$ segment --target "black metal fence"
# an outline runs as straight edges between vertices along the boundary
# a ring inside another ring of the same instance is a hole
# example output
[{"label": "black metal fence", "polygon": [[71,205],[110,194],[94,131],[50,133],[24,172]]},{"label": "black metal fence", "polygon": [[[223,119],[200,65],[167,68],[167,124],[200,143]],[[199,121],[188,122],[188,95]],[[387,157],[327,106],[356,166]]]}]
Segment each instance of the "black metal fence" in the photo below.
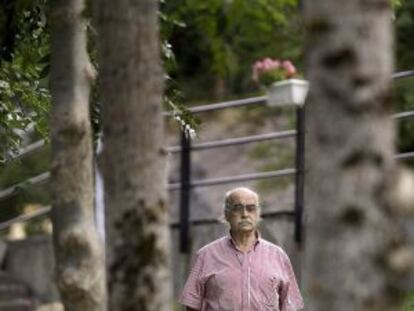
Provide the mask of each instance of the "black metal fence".
[{"label": "black metal fence", "polygon": [[[299,245],[302,241],[302,219],[304,204],[304,177],[305,169],[304,164],[305,114],[303,108],[298,107],[296,113],[296,128],[283,131],[250,136],[239,137],[193,144],[186,134],[181,133],[181,145],[165,148],[172,153],[180,153],[181,161],[180,182],[168,184],[169,191],[180,191],[180,218],[179,223],[172,223],[171,227],[180,227],[180,251],[185,253],[189,251],[188,237],[190,224],[197,225],[215,223],[217,219],[208,219],[190,220],[190,202],[191,192],[193,188],[211,186],[236,182],[256,180],[291,175],[295,175],[295,197],[294,210],[285,210],[274,212],[264,213],[261,217],[278,217],[283,216],[294,217],[294,239]],[[191,180],[191,152],[263,141],[290,138],[296,138],[295,167],[272,171],[248,173],[242,175],[196,180]],[[251,105],[265,104],[267,100],[266,96],[255,97],[212,104],[193,107],[189,109],[193,114]],[[48,180],[50,176],[48,171],[0,191],[0,200],[14,194],[16,189]],[[33,213],[16,217],[0,224],[0,230],[4,230],[14,223],[26,221],[50,213],[50,207],[46,207]],[[20,150],[14,158],[19,158],[44,146],[45,141],[38,141]],[[401,79],[414,76],[414,70],[395,73],[392,79]],[[414,117],[414,111],[406,111],[392,115],[397,120]],[[396,159],[401,160],[414,159],[414,151],[395,155]],[[171,112],[165,112],[164,116],[171,116]]]}]

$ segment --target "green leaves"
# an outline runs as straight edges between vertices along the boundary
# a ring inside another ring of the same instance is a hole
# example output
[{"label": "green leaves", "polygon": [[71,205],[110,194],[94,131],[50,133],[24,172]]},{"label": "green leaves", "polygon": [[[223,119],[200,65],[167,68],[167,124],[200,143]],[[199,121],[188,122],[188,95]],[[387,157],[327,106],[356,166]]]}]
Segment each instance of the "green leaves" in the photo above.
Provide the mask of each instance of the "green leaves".
[{"label": "green leaves", "polygon": [[46,23],[45,10],[46,0],[41,1],[17,1],[12,9],[7,13],[14,13],[7,18],[13,21],[13,38],[8,42],[13,44],[7,47],[8,57],[2,59],[0,63],[0,151],[0,162],[4,163],[19,147],[28,130],[34,129],[37,133],[46,138],[48,130],[47,122],[50,103],[50,95],[48,90],[45,69],[45,61],[49,52],[49,36]]},{"label": "green leaves", "polygon": [[266,56],[288,58],[293,59],[297,64],[301,51],[301,26],[297,0],[241,0],[217,1],[179,0],[171,4],[165,3],[163,10],[165,15],[173,17],[187,27],[173,27],[169,29],[169,39],[174,48],[178,65],[174,74],[184,86],[188,85],[186,92],[193,92],[194,80],[202,84],[205,92],[211,95],[211,89],[221,81],[225,83],[225,87],[230,87],[230,93],[251,87],[250,75],[251,65],[255,60]]}]

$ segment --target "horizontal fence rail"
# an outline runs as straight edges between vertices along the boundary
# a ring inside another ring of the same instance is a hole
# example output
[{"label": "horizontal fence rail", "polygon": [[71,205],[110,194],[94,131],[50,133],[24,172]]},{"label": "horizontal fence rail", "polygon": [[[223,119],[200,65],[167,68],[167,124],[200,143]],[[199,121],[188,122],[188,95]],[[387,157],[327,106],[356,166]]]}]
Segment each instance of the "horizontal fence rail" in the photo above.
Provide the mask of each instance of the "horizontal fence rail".
[{"label": "horizontal fence rail", "polygon": [[414,77],[414,70],[409,70],[407,71],[403,71],[392,74],[392,78],[395,79],[399,79],[411,77]]},{"label": "horizontal fence rail", "polygon": [[[199,150],[212,148],[217,147],[221,147],[240,144],[258,141],[261,141],[296,136],[296,130],[289,130],[280,132],[263,134],[261,135],[255,135],[246,137],[229,139],[225,140],[208,142],[196,144],[192,146],[191,150]],[[16,155],[12,156],[12,159],[16,159],[45,146],[45,140],[39,140],[19,150]],[[392,116],[395,119],[401,119],[414,117],[414,111],[407,111],[403,112],[397,113]],[[174,153],[181,152],[181,146],[172,146],[165,149],[168,151]]]},{"label": "horizontal fence rail", "polygon": [[401,160],[406,159],[410,159],[414,158],[414,152],[407,152],[405,153],[401,153],[394,156],[395,159]]},{"label": "horizontal fence rail", "polygon": [[407,118],[414,117],[414,111],[407,111],[405,112],[397,113],[393,115],[393,118],[396,119],[402,119]]},{"label": "horizontal fence rail", "polygon": [[[297,135],[295,130],[289,130],[287,131],[249,136],[248,137],[228,139],[223,141],[209,142],[196,144],[192,146],[192,150],[198,150],[225,146],[235,144],[233,145],[240,144],[256,141],[267,140],[288,137]],[[39,140],[25,147],[20,149],[16,155],[12,156],[12,159],[16,159],[21,157],[42,147],[46,145],[44,140]],[[398,113],[392,115],[392,118],[397,119],[401,119],[414,117],[414,111],[407,111]],[[168,151],[174,153],[182,151],[180,146],[172,146],[165,149]],[[241,141],[245,140],[245,142]]]},{"label": "horizontal fence rail", "polygon": [[26,187],[29,185],[34,185],[43,182],[47,181],[50,177],[50,172],[48,171],[46,172],[45,172],[30,178],[22,182],[16,184],[0,191],[0,199],[6,198],[7,197],[13,194],[17,189]]},{"label": "horizontal fence rail", "polygon": [[[221,147],[225,147],[230,146],[263,141],[277,139],[292,137],[296,137],[296,130],[289,130],[285,131],[255,135],[243,137],[227,139],[207,142],[203,143],[195,144],[191,145],[190,150],[202,150]],[[175,146],[166,148],[167,151],[173,153],[181,152],[182,150],[181,146]]]},{"label": "horizontal fence rail", "polygon": [[[295,174],[295,169],[290,168],[280,170],[257,173],[253,173],[240,175],[236,176],[215,178],[196,181],[193,181],[190,185],[190,187],[198,187],[209,186],[228,183],[235,182],[271,178]],[[28,186],[47,181],[50,177],[50,173],[46,172],[31,178],[23,182],[17,184],[5,189],[0,192],[0,199],[5,198],[12,194],[19,188],[24,188]],[[172,191],[179,190],[181,185],[180,181],[175,183],[170,183],[168,186],[168,190]]]},{"label": "horizontal fence rail", "polygon": [[[263,179],[292,175],[295,174],[296,170],[292,168],[287,168],[289,169],[284,169],[280,170],[264,172],[260,173],[255,173],[233,176],[207,179],[194,181],[191,182],[190,187],[197,187],[210,186],[235,182]],[[182,184],[178,182],[169,184],[168,189],[169,191],[179,190]]]},{"label": "horizontal fence rail", "polygon": [[27,214],[23,214],[9,220],[2,223],[0,223],[0,231],[8,228],[12,225],[16,223],[26,222],[35,218],[49,214],[51,210],[51,206],[48,206]]},{"label": "horizontal fence rail", "polygon": [[[204,105],[197,106],[188,108],[189,111],[193,113],[199,113],[203,112],[219,110],[229,108],[244,106],[255,104],[262,104],[266,103],[267,99],[267,96],[260,96],[256,97],[253,97],[244,99],[234,100],[216,103]],[[167,112],[163,112],[165,116],[171,116],[175,113],[171,111]]]},{"label": "horizontal fence rail", "polygon": [[40,140],[28,145],[25,147],[19,149],[16,154],[12,155],[11,159],[12,158],[14,160],[24,156],[27,154],[37,150],[41,148],[46,144],[45,140]]},{"label": "horizontal fence rail", "polygon": [[[39,217],[48,215],[51,211],[51,207],[47,206],[36,211],[26,214],[18,216],[4,222],[0,223],[0,231],[6,230],[11,226],[16,223],[23,223]],[[278,211],[274,211],[264,212],[261,214],[261,218],[286,217],[294,217],[294,210],[280,210]],[[217,224],[221,222],[219,219],[212,218],[204,219],[194,219],[190,220],[191,225],[196,225]],[[180,222],[171,222],[169,227],[176,228],[180,228]]]},{"label": "horizontal fence rail", "polygon": [[[261,173],[256,173],[248,174],[232,177],[225,177],[209,179],[197,181],[192,182],[190,186],[193,187],[198,187],[209,186],[228,183],[242,181],[247,181],[255,179],[273,178],[274,177],[289,175],[296,173],[288,170],[295,170],[293,169],[286,169],[279,171],[273,171]],[[47,181],[50,177],[50,172],[46,172],[30,178],[20,183],[11,186],[0,191],[0,200],[5,198],[11,195],[19,188],[25,188],[30,185],[35,185],[35,184]],[[414,159],[414,152],[407,152],[394,155],[394,158],[398,160],[409,160]],[[181,184],[178,182],[174,183],[170,183],[167,188],[171,191],[179,190]],[[170,147],[171,152],[179,152],[180,150],[172,149],[177,147]],[[287,171],[290,173],[285,173]]]}]

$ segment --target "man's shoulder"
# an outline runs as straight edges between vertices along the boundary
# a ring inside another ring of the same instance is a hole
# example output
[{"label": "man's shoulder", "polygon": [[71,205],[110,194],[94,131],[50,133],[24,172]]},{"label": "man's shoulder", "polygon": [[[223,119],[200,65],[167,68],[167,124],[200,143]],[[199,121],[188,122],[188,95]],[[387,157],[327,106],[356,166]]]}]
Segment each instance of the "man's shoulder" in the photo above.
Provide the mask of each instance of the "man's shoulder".
[{"label": "man's shoulder", "polygon": [[228,241],[228,237],[226,236],[224,236],[213,241],[200,248],[197,253],[199,254],[208,253],[219,248],[223,247]]},{"label": "man's shoulder", "polygon": [[259,241],[261,246],[266,249],[273,253],[279,254],[283,256],[286,256],[286,252],[284,251],[282,247],[262,238],[261,237]]}]

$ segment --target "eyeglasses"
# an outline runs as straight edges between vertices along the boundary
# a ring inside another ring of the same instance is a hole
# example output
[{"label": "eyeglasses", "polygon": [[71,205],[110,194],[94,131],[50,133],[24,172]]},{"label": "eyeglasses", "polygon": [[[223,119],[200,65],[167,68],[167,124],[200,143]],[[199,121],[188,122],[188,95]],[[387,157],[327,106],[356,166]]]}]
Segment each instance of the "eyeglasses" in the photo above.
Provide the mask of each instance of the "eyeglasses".
[{"label": "eyeglasses", "polygon": [[245,208],[247,212],[252,213],[250,212],[255,212],[259,207],[258,205],[254,204],[249,204],[245,205],[241,204],[236,204],[232,205],[227,205],[227,209],[231,211],[232,212],[240,213],[244,211]]}]

